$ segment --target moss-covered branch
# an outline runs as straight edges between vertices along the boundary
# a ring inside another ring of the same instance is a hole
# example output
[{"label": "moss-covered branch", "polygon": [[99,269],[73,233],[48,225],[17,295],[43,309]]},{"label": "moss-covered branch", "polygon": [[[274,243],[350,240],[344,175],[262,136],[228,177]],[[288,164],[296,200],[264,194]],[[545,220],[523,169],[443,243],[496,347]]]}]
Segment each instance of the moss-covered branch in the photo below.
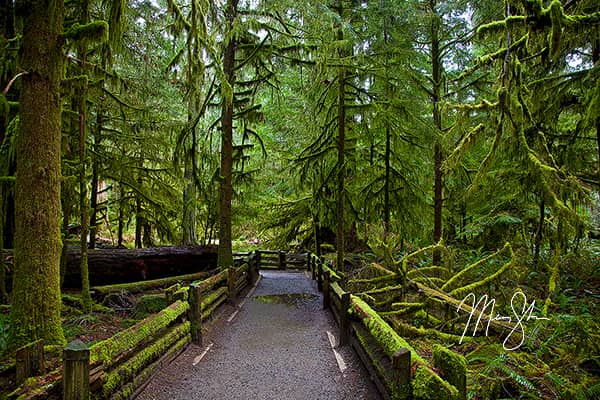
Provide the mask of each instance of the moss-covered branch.
[{"label": "moss-covered branch", "polygon": [[473,270],[477,268],[493,258],[497,256],[509,248],[512,255],[512,250],[510,244],[506,243],[501,249],[486,257],[466,267],[457,273],[446,282],[441,288],[441,290],[446,291],[450,290],[456,283],[460,279],[468,273]]}]

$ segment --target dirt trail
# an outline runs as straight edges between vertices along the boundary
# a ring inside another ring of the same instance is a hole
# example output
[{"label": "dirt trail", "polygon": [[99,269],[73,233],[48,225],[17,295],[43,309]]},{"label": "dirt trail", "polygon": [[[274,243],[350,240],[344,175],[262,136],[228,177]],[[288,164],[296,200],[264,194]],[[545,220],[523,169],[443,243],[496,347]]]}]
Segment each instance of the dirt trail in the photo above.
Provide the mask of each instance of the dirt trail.
[{"label": "dirt trail", "polygon": [[202,347],[191,346],[173,362],[158,373],[136,400],[157,400],[234,399],[247,400],[251,399],[272,400],[352,399],[377,400],[379,396],[358,358],[349,347],[332,349],[331,342],[337,335],[337,326],[329,313],[322,310],[322,298],[312,281],[303,273],[262,271],[260,281],[256,289],[235,308],[231,307],[208,332],[204,339]]}]

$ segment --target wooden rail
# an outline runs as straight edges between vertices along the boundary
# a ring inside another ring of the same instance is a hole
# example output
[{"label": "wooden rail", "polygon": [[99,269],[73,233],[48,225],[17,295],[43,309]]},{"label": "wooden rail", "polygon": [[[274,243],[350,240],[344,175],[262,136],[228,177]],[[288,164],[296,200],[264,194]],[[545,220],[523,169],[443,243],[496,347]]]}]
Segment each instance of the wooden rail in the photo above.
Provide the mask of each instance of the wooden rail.
[{"label": "wooden rail", "polygon": [[288,269],[305,270],[309,268],[308,263],[308,254],[306,253],[297,254],[293,253],[287,253],[282,251],[264,250],[257,250],[254,254],[256,255],[258,264],[260,269],[273,269],[284,270]]},{"label": "wooden rail", "polygon": [[[64,400],[110,399],[125,399],[137,395],[158,368],[174,359],[190,343],[202,344],[202,323],[212,316],[217,308],[228,300],[232,300],[243,290],[258,280],[258,263],[255,255],[251,254],[235,266],[218,272],[203,280],[195,281],[188,286],[173,284],[163,291],[169,305],[165,309],[149,317],[105,340],[89,346],[78,340],[69,343],[64,349],[62,367],[44,376],[39,385],[31,385],[17,389],[14,398],[23,395],[28,399],[44,399],[52,395],[59,395],[61,386]],[[36,342],[21,349],[20,358],[19,379],[23,381],[41,370],[39,359],[43,363],[43,350],[40,354],[40,343]]]},{"label": "wooden rail", "polygon": [[308,257],[308,264],[312,279],[317,281],[318,289],[323,292],[323,308],[330,309],[339,327],[339,346],[351,345],[354,349],[369,372],[382,396],[386,399],[411,399],[420,400],[428,399],[453,400],[466,398],[466,364],[464,357],[436,344],[433,350],[433,365],[424,359],[377,314],[367,303],[345,291],[342,286],[343,274],[335,271],[311,253]]}]

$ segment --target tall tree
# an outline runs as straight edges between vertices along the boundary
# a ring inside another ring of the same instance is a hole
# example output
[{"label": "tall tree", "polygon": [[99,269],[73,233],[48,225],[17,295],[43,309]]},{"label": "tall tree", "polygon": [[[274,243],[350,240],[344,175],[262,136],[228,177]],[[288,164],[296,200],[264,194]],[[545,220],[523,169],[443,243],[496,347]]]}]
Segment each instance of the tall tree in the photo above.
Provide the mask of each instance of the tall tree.
[{"label": "tall tree", "polygon": [[10,341],[13,348],[37,339],[44,339],[46,344],[61,344],[65,341],[60,318],[61,303],[59,278],[61,243],[60,239],[61,135],[61,119],[60,86],[63,75],[63,30],[64,4],[62,0],[17,2],[17,15],[23,19],[23,36],[21,66],[28,73],[23,77],[20,101],[21,126],[17,141],[16,219],[14,275]]},{"label": "tall tree", "polygon": [[223,44],[223,69],[224,79],[221,83],[222,87],[221,142],[220,187],[220,213],[218,259],[218,267],[227,268],[233,265],[232,244],[232,221],[231,206],[233,194],[232,178],[233,168],[233,130],[235,75],[235,59],[237,40],[234,30],[235,21],[238,15],[238,0],[228,0],[226,5],[225,16],[226,29]]}]

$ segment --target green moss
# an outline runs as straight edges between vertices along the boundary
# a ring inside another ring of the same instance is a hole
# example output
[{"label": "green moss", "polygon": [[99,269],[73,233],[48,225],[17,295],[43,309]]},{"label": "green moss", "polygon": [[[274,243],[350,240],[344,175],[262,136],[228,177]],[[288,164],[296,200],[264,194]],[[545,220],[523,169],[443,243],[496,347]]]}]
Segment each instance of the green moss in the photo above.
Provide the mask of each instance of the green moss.
[{"label": "green moss", "polygon": [[133,312],[133,318],[139,319],[143,318],[149,314],[152,314],[160,311],[168,306],[166,297],[161,294],[152,294],[146,295],[140,297],[137,302]]},{"label": "green moss", "polygon": [[416,370],[412,380],[413,397],[418,400],[457,400],[461,398],[457,389],[442,379],[430,369],[422,365],[419,365]]},{"label": "green moss", "polygon": [[433,366],[438,369],[445,380],[456,388],[462,398],[466,398],[466,359],[461,355],[454,352],[436,343],[433,350]]},{"label": "green moss", "polygon": [[157,314],[150,317],[125,330],[118,333],[111,338],[98,343],[94,345],[90,348],[90,364],[95,364],[100,362],[107,366],[114,364],[118,356],[132,350],[142,343],[149,340],[155,333],[169,325],[187,311],[189,307],[188,302],[177,301]]},{"label": "green moss", "polygon": [[4,130],[8,125],[9,121],[10,108],[9,104],[4,95],[0,93],[0,129]]},{"label": "green moss", "polygon": [[228,289],[226,287],[222,287],[212,292],[207,296],[202,298],[201,303],[201,311],[205,311],[207,309],[218,299],[222,296],[227,294]]},{"label": "green moss", "polygon": [[449,294],[454,297],[461,298],[470,293],[474,292],[478,288],[486,285],[496,279],[514,265],[514,254],[512,248],[509,244],[508,248],[510,253],[510,260],[501,267],[495,272],[487,276],[481,280],[465,286],[452,290]]},{"label": "green moss", "polygon": [[132,379],[144,368],[167,351],[171,346],[181,338],[189,334],[190,330],[190,323],[187,322],[172,328],[169,332],[148,347],[146,347],[130,359],[107,374],[102,389],[106,399],[121,386],[128,381]]},{"label": "green moss", "polygon": [[426,361],[401,337],[365,302],[356,296],[351,296],[351,303],[353,311],[358,312],[365,326],[383,350],[391,359],[394,353],[402,348],[407,348],[411,353],[411,361],[426,364]]},{"label": "green moss", "polygon": [[205,278],[210,275],[210,272],[200,272],[196,273],[183,275],[139,282],[127,283],[93,287],[93,291],[101,295],[105,295],[109,293],[127,291],[131,293],[139,293],[146,290],[169,286],[181,282],[189,282]]},{"label": "green moss", "polygon": [[92,21],[92,22],[85,24],[74,23],[64,36],[73,41],[78,42],[86,40],[104,43],[108,41],[108,35],[109,29],[107,21]]}]

